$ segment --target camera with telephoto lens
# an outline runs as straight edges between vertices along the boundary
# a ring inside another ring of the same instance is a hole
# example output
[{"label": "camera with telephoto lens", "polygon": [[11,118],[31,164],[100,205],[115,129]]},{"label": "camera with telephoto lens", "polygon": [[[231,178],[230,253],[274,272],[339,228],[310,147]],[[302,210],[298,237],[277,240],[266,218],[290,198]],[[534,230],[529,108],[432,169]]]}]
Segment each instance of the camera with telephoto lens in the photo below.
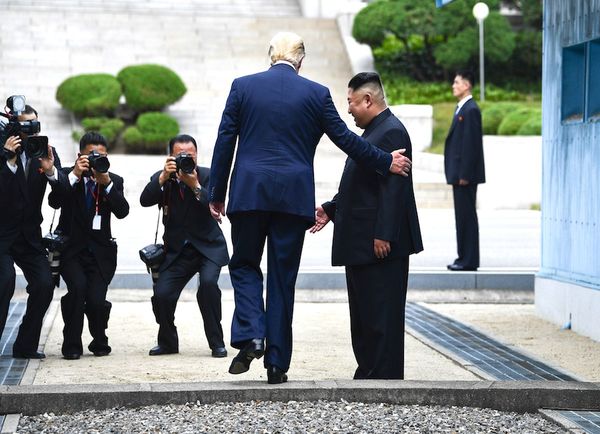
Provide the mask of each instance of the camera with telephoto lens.
[{"label": "camera with telephoto lens", "polygon": [[60,277],[60,257],[66,246],[69,238],[57,229],[54,233],[50,232],[42,238],[42,243],[48,252],[48,262],[49,262],[53,280],[56,286],[58,286]]},{"label": "camera with telephoto lens", "polygon": [[[3,147],[7,139],[12,136],[28,136],[22,143],[21,151],[25,152],[28,158],[48,158],[48,138],[44,136],[34,136],[41,131],[41,124],[38,120],[19,121],[18,117],[25,111],[26,107],[25,97],[22,95],[13,95],[7,99],[6,106],[10,111],[7,113],[0,113],[1,116],[7,119],[7,121],[0,120],[0,146]],[[3,153],[7,159],[14,158],[16,153],[2,147]]]},{"label": "camera with telephoto lens", "polygon": [[177,167],[177,171],[181,170],[183,173],[190,174],[194,172],[196,168],[196,164],[191,154],[183,153],[179,153],[175,158],[176,165]]},{"label": "camera with telephoto lens", "polygon": [[151,273],[153,284],[158,280],[159,273],[159,269],[166,256],[165,248],[163,244],[151,244],[139,250],[140,259],[143,261],[146,266],[149,273]]}]

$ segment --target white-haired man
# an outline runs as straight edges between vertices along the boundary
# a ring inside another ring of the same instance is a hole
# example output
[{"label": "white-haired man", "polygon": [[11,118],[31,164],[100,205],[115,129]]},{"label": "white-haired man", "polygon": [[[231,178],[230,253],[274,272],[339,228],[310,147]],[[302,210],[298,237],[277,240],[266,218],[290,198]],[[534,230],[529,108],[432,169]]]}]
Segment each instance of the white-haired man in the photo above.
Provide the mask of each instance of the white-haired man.
[{"label": "white-haired man", "polygon": [[[269,51],[272,67],[267,71],[234,80],[224,110],[211,166],[209,194],[212,215],[219,221],[225,210],[224,201],[237,141],[236,161],[231,180],[227,212],[232,228],[233,255],[229,267],[234,292],[235,306],[231,334],[231,345],[240,350],[229,368],[229,373],[238,374],[247,371],[253,359],[265,356],[268,382],[272,384],[286,382],[292,351],[292,320],[295,284],[306,230],[314,224],[315,201],[313,159],[319,139],[325,134],[341,149],[363,166],[386,177],[390,172],[407,175],[411,162],[397,150],[391,155],[372,146],[349,130],[337,113],[328,89],[298,75],[305,53],[303,40],[294,33],[279,33],[271,41]],[[266,309],[263,297],[263,276],[259,265],[267,241],[268,265]]]}]

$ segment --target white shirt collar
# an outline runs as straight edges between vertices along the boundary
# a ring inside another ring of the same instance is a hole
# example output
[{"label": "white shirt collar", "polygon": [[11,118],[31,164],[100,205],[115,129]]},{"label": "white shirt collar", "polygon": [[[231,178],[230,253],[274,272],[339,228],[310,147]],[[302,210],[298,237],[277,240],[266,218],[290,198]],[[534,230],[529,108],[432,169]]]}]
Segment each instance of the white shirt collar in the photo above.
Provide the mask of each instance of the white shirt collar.
[{"label": "white shirt collar", "polygon": [[277,64],[283,64],[287,65],[291,67],[296,71],[296,69],[294,65],[290,62],[284,60],[280,60],[276,62],[271,66],[279,65]]},{"label": "white shirt collar", "polygon": [[472,95],[470,94],[460,100],[457,105],[457,109],[456,112],[458,112],[468,100],[472,99]]}]

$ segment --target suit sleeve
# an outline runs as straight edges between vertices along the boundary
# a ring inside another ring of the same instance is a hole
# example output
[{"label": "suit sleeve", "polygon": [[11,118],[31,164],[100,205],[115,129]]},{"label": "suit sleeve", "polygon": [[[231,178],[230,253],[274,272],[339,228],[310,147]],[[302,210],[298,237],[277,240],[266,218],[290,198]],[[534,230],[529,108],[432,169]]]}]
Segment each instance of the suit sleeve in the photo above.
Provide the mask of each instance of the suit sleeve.
[{"label": "suit sleeve", "polygon": [[337,146],[356,162],[369,169],[374,171],[383,176],[388,176],[390,167],[392,163],[392,156],[388,153],[384,152],[372,145],[348,129],[346,125],[339,115],[334,105],[329,91],[327,89],[324,105],[322,119],[323,124],[322,126],[323,130],[332,141]]},{"label": "suit sleeve", "polygon": [[335,217],[337,206],[337,200],[338,194],[336,194],[331,200],[326,202],[321,205],[323,209],[332,222],[335,223]]},{"label": "suit sleeve", "polygon": [[[402,215],[405,210],[410,186],[411,174],[409,177],[395,176],[390,176],[386,178],[378,177],[378,205],[375,225],[374,238],[392,242],[399,242],[400,226],[402,219]],[[407,156],[411,159],[411,144],[410,139],[407,133],[400,129],[391,129],[385,135],[379,146],[385,150],[390,152],[396,149],[403,148],[407,149]]]},{"label": "suit sleeve", "polygon": [[226,195],[228,182],[236,144],[240,129],[240,109],[237,80],[234,80],[223,112],[214,149],[210,172],[209,199],[212,202],[224,202]]},{"label": "suit sleeve", "polygon": [[[57,209],[61,208],[70,195],[72,194],[74,190],[69,181],[68,176],[72,169],[70,168],[64,168],[58,169],[57,167],[58,179],[58,183],[66,182],[66,185],[56,187],[52,188],[49,194],[48,199],[48,203],[53,209]],[[51,188],[53,184],[57,184],[51,182]]]},{"label": "suit sleeve", "polygon": [[140,204],[144,207],[149,207],[157,204],[162,207],[162,201],[163,191],[160,185],[159,180],[160,172],[156,172],[151,178],[150,182],[146,186],[142,192],[140,198]]},{"label": "suit sleeve", "polygon": [[196,206],[208,209],[209,204],[208,197],[208,191],[206,187],[209,183],[209,169],[205,168],[197,168],[197,177],[201,187],[200,198],[199,200],[195,200]]},{"label": "suit sleeve", "polygon": [[459,175],[459,179],[464,179],[471,182],[475,179],[476,162],[480,160],[482,149],[482,126],[481,113],[478,108],[474,107],[464,113],[463,118],[464,125],[463,128],[463,136],[461,152]]},{"label": "suit sleeve", "polygon": [[61,162],[57,152],[53,146],[52,151],[54,155],[54,165],[56,169],[57,179],[56,181],[47,181],[50,185],[52,192],[57,191],[59,195],[63,196],[68,194],[72,190],[68,178],[64,174],[62,170]]},{"label": "suit sleeve", "polygon": [[119,219],[126,217],[129,213],[129,205],[127,201],[124,196],[124,179],[118,176],[114,175],[110,177],[114,184],[107,196],[107,200],[110,205],[112,213]]}]

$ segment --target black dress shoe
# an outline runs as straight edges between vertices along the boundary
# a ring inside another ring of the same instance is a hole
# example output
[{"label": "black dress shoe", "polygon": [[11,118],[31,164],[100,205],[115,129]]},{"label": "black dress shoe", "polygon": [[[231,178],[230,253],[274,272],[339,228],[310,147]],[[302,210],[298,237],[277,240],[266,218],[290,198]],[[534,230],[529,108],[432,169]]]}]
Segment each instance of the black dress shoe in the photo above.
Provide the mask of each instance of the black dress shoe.
[{"label": "black dress shoe", "polygon": [[28,351],[24,352],[18,351],[17,352],[13,351],[13,358],[26,359],[43,359],[47,356],[42,352],[38,351]]},{"label": "black dress shoe", "polygon": [[63,354],[63,358],[67,360],[79,360],[81,355],[77,353],[73,353],[71,354]]},{"label": "black dress shoe", "polygon": [[264,343],[262,339],[252,339],[234,358],[229,369],[229,373],[234,374],[239,374],[248,371],[251,363],[253,359],[260,359],[264,354]]},{"label": "black dress shoe", "polygon": [[96,350],[98,351],[93,351],[93,355],[97,357],[100,357],[107,356],[110,354],[111,350]]},{"label": "black dress shoe", "polygon": [[217,347],[213,349],[212,349],[211,353],[212,357],[217,358],[222,358],[227,357],[227,351],[225,347]]},{"label": "black dress shoe", "polygon": [[288,379],[287,374],[277,367],[275,366],[270,366],[268,367],[267,368],[267,374],[268,384],[280,384],[282,383],[287,382]]},{"label": "black dress shoe", "polygon": [[171,349],[163,347],[162,346],[158,345],[149,350],[149,355],[152,356],[163,355],[170,354],[174,354],[178,353],[178,349]]},{"label": "black dress shoe", "polygon": [[446,267],[451,271],[476,271],[477,269],[477,267],[470,267],[457,264],[450,264]]}]

